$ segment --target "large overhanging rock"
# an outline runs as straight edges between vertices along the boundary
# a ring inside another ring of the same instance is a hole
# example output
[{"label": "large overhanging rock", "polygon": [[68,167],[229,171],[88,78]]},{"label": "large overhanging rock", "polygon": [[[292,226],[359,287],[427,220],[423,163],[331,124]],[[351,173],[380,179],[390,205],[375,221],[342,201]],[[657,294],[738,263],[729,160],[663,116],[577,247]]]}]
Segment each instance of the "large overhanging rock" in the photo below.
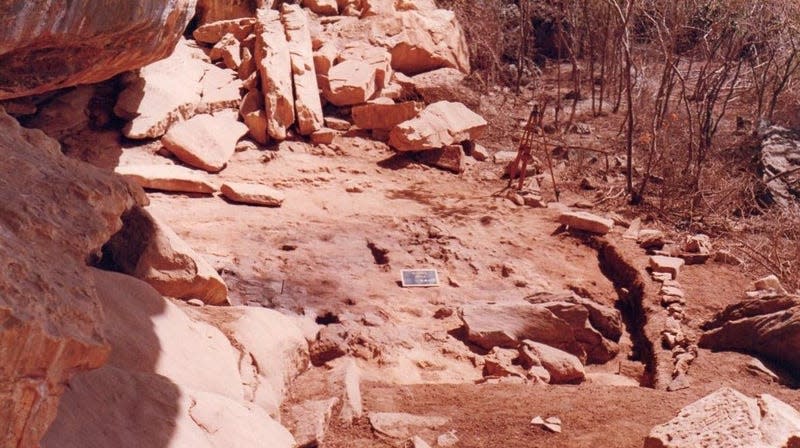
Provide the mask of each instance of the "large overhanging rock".
[{"label": "large overhanging rock", "polygon": [[195,12],[195,0],[78,0],[54,4],[48,0],[11,0],[0,2],[0,99],[31,95],[69,86],[98,82],[112,77],[120,73],[138,68],[168,56],[172,51]]},{"label": "large overhanging rock", "polygon": [[756,398],[750,398],[731,388],[721,388],[715,392],[683,408],[677,417],[666,423],[653,428],[644,443],[644,448],[691,448],[703,446],[710,447],[748,447],[773,448],[794,447],[800,445],[800,413],[789,405],[768,394],[763,394]]},{"label": "large overhanging rock", "polygon": [[800,297],[788,295],[780,297],[770,297],[750,299],[729,306],[704,325],[705,332],[699,342],[700,346],[718,350],[734,350],[747,352],[767,357],[795,371],[800,371]]},{"label": "large overhanging rock", "polygon": [[95,289],[86,261],[122,224],[119,217],[137,202],[147,202],[141,190],[119,177],[62,155],[58,143],[40,131],[24,129],[0,108],[0,257],[0,412],[0,446],[35,446],[55,416],[64,385],[76,372],[100,367],[110,353],[98,326],[102,316]]},{"label": "large overhanging rock", "polygon": [[445,146],[479,138],[487,127],[487,122],[480,116],[470,110],[464,104],[445,101],[440,101],[425,108],[417,117],[399,124],[390,132],[389,145],[400,151],[412,151],[438,149]]}]

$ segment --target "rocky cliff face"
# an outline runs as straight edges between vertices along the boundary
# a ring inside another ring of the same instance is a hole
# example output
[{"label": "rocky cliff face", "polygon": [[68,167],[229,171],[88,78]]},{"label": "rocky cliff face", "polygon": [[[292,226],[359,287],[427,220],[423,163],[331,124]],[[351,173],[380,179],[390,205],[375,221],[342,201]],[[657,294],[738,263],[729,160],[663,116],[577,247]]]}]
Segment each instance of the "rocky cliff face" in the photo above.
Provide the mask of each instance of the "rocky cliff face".
[{"label": "rocky cliff face", "polygon": [[40,131],[24,129],[0,108],[0,249],[0,407],[0,447],[34,447],[54,417],[65,382],[77,372],[98,367],[104,363],[109,350],[99,330],[101,311],[86,261],[121,225],[120,215],[135,204],[147,202],[140,189],[132,187],[120,178],[62,155],[58,143]]},{"label": "rocky cliff face", "polygon": [[133,2],[125,0],[81,0],[54,3],[48,0],[13,0],[0,3],[0,100],[40,93],[59,88],[105,80],[119,73],[138,68],[169,55],[195,12],[196,0],[145,0]]}]

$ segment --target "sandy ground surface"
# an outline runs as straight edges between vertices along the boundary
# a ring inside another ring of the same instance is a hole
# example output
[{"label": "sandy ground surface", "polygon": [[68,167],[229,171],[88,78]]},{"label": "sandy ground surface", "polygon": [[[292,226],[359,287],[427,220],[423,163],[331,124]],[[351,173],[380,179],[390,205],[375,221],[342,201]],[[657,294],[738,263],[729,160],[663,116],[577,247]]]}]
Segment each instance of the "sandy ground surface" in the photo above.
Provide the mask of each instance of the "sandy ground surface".
[{"label": "sandy ground surface", "polygon": [[[630,335],[622,335],[620,356],[604,365],[587,367],[591,381],[579,386],[537,386],[513,384],[475,384],[483,377],[477,359],[482,353],[462,342],[457,308],[465,303],[519,299],[538,292],[571,290],[613,307],[619,298],[611,281],[602,272],[597,251],[569,233],[557,233],[558,206],[544,209],[517,206],[504,197],[503,165],[467,158],[466,171],[458,176],[400,158],[384,144],[360,136],[338,137],[332,145],[316,147],[302,142],[284,142],[269,148],[236,153],[222,173],[208,176],[215,181],[259,182],[282,190],[287,197],[280,209],[233,204],[218,196],[195,196],[150,192],[151,211],[172,226],[196,251],[206,257],[226,280],[233,303],[274,308],[287,313],[320,317],[319,322],[350,321],[360,327],[360,338],[351,349],[363,372],[362,388],[366,412],[389,411],[448,417],[448,423],[437,430],[418,434],[431,443],[439,433],[455,429],[461,447],[640,446],[650,428],[675,416],[680,408],[722,386],[732,386],[748,394],[768,392],[800,408],[797,391],[746,371],[747,354],[701,352],[690,369],[691,388],[676,392],[640,387],[608,386],[617,372],[638,380],[644,364],[632,359]],[[688,297],[686,326],[692,334],[716,311],[739,300],[753,279],[739,268],[714,263],[684,268],[679,279]],[[91,145],[69,148],[70,154],[107,168],[132,163],[177,163],[157,153],[159,144],[117,144],[113,134],[94,138]],[[607,237],[645,277],[644,311],[651,322],[658,322],[664,312],[655,293],[658,289],[646,273],[647,256],[637,245],[620,237],[625,229],[618,226]],[[398,446],[374,435],[365,416],[352,425],[335,424],[324,446],[339,447]],[[437,288],[402,288],[399,283],[401,268],[435,268],[442,282]],[[552,434],[528,424],[535,415],[560,417],[564,422],[562,434]],[[324,398],[325,390],[303,389],[309,382],[301,377],[287,406],[306,398]],[[503,139],[494,138],[485,143],[493,149],[509,149]],[[583,198],[567,192],[560,202],[569,204]],[[305,375],[312,379],[326,369],[320,366]],[[388,260],[375,258],[373,248],[384,251]],[[654,341],[658,355],[671,356]]]}]

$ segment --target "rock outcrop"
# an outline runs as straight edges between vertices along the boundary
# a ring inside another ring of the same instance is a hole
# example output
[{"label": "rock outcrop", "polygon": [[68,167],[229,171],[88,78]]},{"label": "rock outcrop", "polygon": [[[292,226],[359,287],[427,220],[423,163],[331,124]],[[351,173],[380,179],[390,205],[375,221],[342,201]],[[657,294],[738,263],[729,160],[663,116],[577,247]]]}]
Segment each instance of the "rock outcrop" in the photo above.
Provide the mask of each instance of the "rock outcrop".
[{"label": "rock outcrop", "polygon": [[[100,369],[75,377],[59,408],[58,416],[41,444],[45,447],[182,447],[187,446],[208,448],[273,446],[277,448],[294,447],[294,439],[251,394],[242,376],[240,367],[251,362],[251,355],[230,342],[242,339],[237,330],[230,334],[204,321],[201,314],[189,315],[177,305],[164,298],[146,283],[125,275],[111,272],[93,271],[105,317],[103,329],[113,350],[108,364]],[[298,340],[299,330],[287,319],[274,321],[270,311],[253,309],[253,313],[264,311],[268,317],[257,322],[251,332],[273,334],[270,344],[259,344],[267,358],[259,358],[263,374],[277,379],[269,386],[279,391],[285,387],[284,380],[294,376],[286,364],[265,361],[303,356],[303,347],[298,347],[298,355],[272,347],[287,347],[285,332]],[[234,309],[220,309],[216,319],[234,327],[242,319],[242,311]]]},{"label": "rock outcrop", "polygon": [[84,163],[63,157],[57,142],[40,131],[24,129],[0,108],[0,206],[0,321],[0,352],[3,360],[0,366],[0,446],[35,446],[55,415],[64,384],[76,373],[101,366],[110,352],[98,325],[102,315],[93,280],[86,265],[108,238],[122,226],[120,216],[135,204],[147,202],[140,190],[117,176]]},{"label": "rock outcrop", "polygon": [[139,68],[169,55],[195,13],[195,0],[150,0],[135,2],[124,0],[77,0],[55,6],[48,0],[13,0],[0,3],[0,99],[31,95],[74,85],[103,81],[123,72]]},{"label": "rock outcrop", "polygon": [[644,448],[692,448],[700,446],[727,447],[753,447],[776,448],[800,446],[800,413],[789,405],[768,394],[759,395],[758,398],[750,398],[731,388],[723,388],[683,408],[677,417],[667,423],[654,427],[644,442]]},{"label": "rock outcrop", "polygon": [[786,366],[796,372],[800,371],[800,297],[792,295],[768,295],[745,300],[729,306],[704,325],[704,332],[699,341],[700,346],[717,350],[731,350],[742,351],[766,357]]}]

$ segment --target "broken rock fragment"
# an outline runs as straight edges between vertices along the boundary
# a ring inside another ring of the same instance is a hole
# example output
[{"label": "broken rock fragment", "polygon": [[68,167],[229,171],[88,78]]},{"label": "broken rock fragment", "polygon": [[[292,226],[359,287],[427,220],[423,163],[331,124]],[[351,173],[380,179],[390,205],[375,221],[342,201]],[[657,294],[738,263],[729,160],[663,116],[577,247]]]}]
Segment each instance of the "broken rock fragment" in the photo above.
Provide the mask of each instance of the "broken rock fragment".
[{"label": "broken rock fragment", "polygon": [[355,125],[362,129],[376,129],[391,130],[397,125],[413,118],[420,112],[421,108],[420,103],[409,101],[407,102],[386,104],[378,103],[369,103],[353,107],[351,111],[352,117]]},{"label": "broken rock fragment", "polygon": [[462,145],[449,145],[440,149],[420,152],[416,157],[421,163],[445,170],[457,174],[464,172],[464,155]]}]

